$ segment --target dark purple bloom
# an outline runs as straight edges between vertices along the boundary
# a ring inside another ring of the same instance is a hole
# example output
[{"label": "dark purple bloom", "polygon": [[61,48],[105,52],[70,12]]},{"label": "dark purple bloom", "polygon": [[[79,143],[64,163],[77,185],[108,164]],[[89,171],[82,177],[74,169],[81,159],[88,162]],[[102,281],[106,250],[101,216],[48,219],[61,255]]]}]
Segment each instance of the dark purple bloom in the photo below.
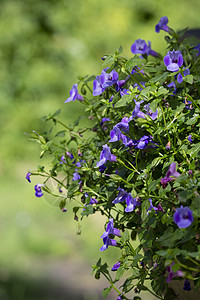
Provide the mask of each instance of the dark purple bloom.
[{"label": "dark purple bloom", "polygon": [[61,208],[62,212],[67,212],[67,208],[62,208],[62,210]]},{"label": "dark purple bloom", "polygon": [[114,201],[111,202],[115,204],[118,203],[125,201],[128,194],[125,190],[119,187],[118,190],[119,191],[118,195],[114,200]]},{"label": "dark purple bloom", "polygon": [[153,113],[151,109],[150,108],[150,104],[149,103],[145,105],[144,106],[145,111],[146,109],[146,114],[151,117],[152,120],[155,120],[158,116],[158,110],[157,110]]},{"label": "dark purple bloom", "polygon": [[106,166],[105,165],[101,165],[99,168],[100,173],[101,172],[104,172],[106,168]]},{"label": "dark purple bloom", "polygon": [[200,44],[199,44],[193,48],[199,51],[196,55],[199,56],[200,54]]},{"label": "dark purple bloom", "polygon": [[127,137],[121,133],[121,130],[125,132],[128,132],[129,130],[129,124],[130,118],[126,117],[125,117],[120,121],[122,122],[120,122],[114,126],[110,133],[111,140],[110,138],[109,142],[115,142],[121,140],[123,140],[123,142],[126,146],[127,142]]},{"label": "dark purple bloom", "polygon": [[116,270],[120,267],[121,263],[119,260],[116,264],[114,264],[111,270],[112,271],[118,271]]},{"label": "dark purple bloom", "polygon": [[64,154],[63,156],[61,156],[60,164],[67,163],[65,159],[65,158]]},{"label": "dark purple bloom", "polygon": [[141,149],[145,149],[148,145],[151,141],[152,143],[152,136],[145,136],[147,135],[144,136],[138,140],[136,145],[135,148]]},{"label": "dark purple bloom", "polygon": [[74,157],[72,153],[68,151],[67,150],[66,154],[70,159],[74,159]]},{"label": "dark purple bloom", "polygon": [[101,147],[103,147],[103,151],[102,149],[100,156],[100,160],[97,164],[97,167],[99,167],[103,165],[108,161],[114,162],[115,160],[116,162],[116,156],[112,154],[111,155],[110,149],[111,148],[106,145],[108,144],[106,144]]},{"label": "dark purple bloom", "polygon": [[161,16],[159,23],[158,21],[158,25],[157,23],[155,27],[155,32],[159,33],[161,29],[162,30],[165,30],[163,31],[169,32],[169,27],[167,25],[168,21],[168,17],[166,16],[162,17]]},{"label": "dark purple bloom", "polygon": [[144,55],[147,51],[147,45],[145,41],[146,40],[139,39],[137,40],[132,44],[131,48],[131,52],[134,54],[140,54]]},{"label": "dark purple bloom", "polygon": [[125,208],[125,212],[132,212],[135,208],[136,205],[138,205],[138,201],[137,203],[136,198],[133,198],[131,194],[132,193],[127,193],[126,200],[127,207]]},{"label": "dark purple bloom", "polygon": [[129,95],[129,92],[131,92],[127,89],[122,89],[124,90],[120,90],[120,94],[122,98],[124,95]]},{"label": "dark purple bloom", "polygon": [[185,228],[189,226],[190,226],[193,221],[193,214],[189,207],[185,207],[181,206],[180,208],[176,208],[176,210],[173,217],[174,222],[176,223],[179,228]]},{"label": "dark purple bloom", "polygon": [[78,84],[74,84],[72,87],[72,89],[70,91],[70,97],[66,99],[65,103],[73,101],[77,100],[76,99],[80,101],[82,101],[85,99],[79,94],[78,93]]},{"label": "dark purple bloom", "polygon": [[138,101],[134,100],[136,105],[135,106],[134,110],[133,111],[131,119],[135,117],[141,118],[145,118],[145,114],[141,111],[140,112],[140,107],[141,103],[145,102],[142,100],[143,101]]},{"label": "dark purple bloom", "polygon": [[166,277],[166,282],[168,283],[175,277],[183,277],[184,275],[184,273],[180,270],[176,271],[178,272],[173,272],[172,267],[175,263],[174,262],[169,266],[167,267],[168,275],[167,279]]},{"label": "dark purple bloom", "polygon": [[158,57],[159,56],[157,52],[151,49],[151,43],[152,42],[148,41],[147,51],[146,54],[149,55],[156,57]]},{"label": "dark purple bloom", "polygon": [[30,179],[31,173],[32,172],[28,172],[26,175],[26,180],[27,178],[28,182],[31,182],[31,177]]},{"label": "dark purple bloom", "polygon": [[164,58],[164,63],[167,68],[168,72],[169,71],[175,72],[179,70],[179,67],[181,67],[183,63],[183,57],[180,50],[176,51],[175,50],[171,51],[168,51],[167,55]]},{"label": "dark purple bloom", "polygon": [[193,141],[191,133],[188,137],[188,140],[191,144]]},{"label": "dark purple bloom", "polygon": [[176,87],[175,82],[171,82],[171,83],[167,85],[168,86],[166,87],[173,88],[174,91],[172,92],[172,96],[176,94],[176,89],[177,91]]},{"label": "dark purple bloom", "polygon": [[184,286],[183,285],[183,290],[190,291],[191,289],[190,283],[189,279],[185,279]]},{"label": "dark purple bloom", "polygon": [[161,178],[161,184],[163,185],[163,189],[165,189],[167,186],[168,182],[169,182],[175,179],[175,178],[180,176],[181,174],[176,171],[176,163],[174,162],[170,165],[165,177],[163,178]]},{"label": "dark purple bloom", "polygon": [[104,122],[110,121],[110,119],[108,118],[102,118],[101,122],[100,123],[102,126]]},{"label": "dark purple bloom", "polygon": [[121,296],[119,295],[117,299],[118,300],[122,300]]},{"label": "dark purple bloom", "polygon": [[147,214],[149,214],[149,210],[150,212],[153,208],[156,212],[158,209],[158,208],[153,206],[152,201],[152,199],[150,198],[148,199],[150,203],[150,206],[147,211]]},{"label": "dark purple bloom", "polygon": [[95,80],[93,82],[93,95],[96,96],[101,94],[105,91],[105,87],[104,89],[102,85],[103,82],[101,80],[101,76],[97,76]]},{"label": "dark purple bloom", "polygon": [[91,204],[97,204],[98,202],[98,200],[94,198],[91,197],[90,200],[89,204],[93,205]]},{"label": "dark purple bloom", "polygon": [[103,251],[107,249],[109,245],[110,246],[117,246],[117,242],[113,239],[110,237],[115,236],[121,237],[121,235],[120,230],[119,230],[115,228],[114,229],[113,219],[111,219],[113,218],[109,219],[109,222],[107,226],[106,230],[101,237],[102,239],[103,237],[103,241],[104,245],[100,248],[100,251]]},{"label": "dark purple bloom", "polygon": [[95,96],[99,95],[103,93],[107,87],[114,85],[118,80],[118,73],[114,70],[113,70],[109,73],[106,72],[107,68],[103,70],[100,76],[97,76],[93,83],[93,95]]},{"label": "dark purple bloom", "polygon": [[35,190],[35,196],[38,197],[42,197],[43,195],[41,187],[45,185],[41,184],[37,184],[37,186],[36,184],[34,188]]},{"label": "dark purple bloom", "polygon": [[122,134],[120,130],[116,124],[111,131],[110,134],[110,138],[112,138],[108,141],[110,142],[114,142],[118,141],[122,139]]},{"label": "dark purple bloom", "polygon": [[72,181],[80,180],[81,178],[81,177],[78,173],[77,171],[73,173],[73,177]]},{"label": "dark purple bloom", "polygon": [[127,117],[125,117],[121,120],[122,121],[115,125],[119,128],[121,128],[119,129],[125,132],[128,132],[129,130],[129,123],[130,119]]},{"label": "dark purple bloom", "polygon": [[[178,83],[182,83],[183,81],[183,77],[181,73],[179,73],[177,77],[177,81]],[[190,72],[189,68],[183,70],[183,75],[185,76],[190,74]]]},{"label": "dark purple bloom", "polygon": [[186,99],[182,102],[186,104],[185,107],[186,109],[191,110],[193,109],[192,105],[192,101],[190,101]]},{"label": "dark purple bloom", "polygon": [[166,146],[166,148],[165,146],[166,150],[170,150],[171,148],[171,142],[169,141]]},{"label": "dark purple bloom", "polygon": [[106,88],[115,84],[116,83],[117,83],[119,75],[118,74],[115,70],[113,70],[109,73],[108,73],[105,71],[109,68],[107,68],[103,70],[101,75],[99,76],[102,76],[102,82],[103,82],[102,84],[103,88]]},{"label": "dark purple bloom", "polygon": [[142,91],[145,86],[145,82],[141,82],[139,83],[144,87],[142,87],[138,84],[136,83],[132,86],[135,88],[136,86],[138,90],[141,91]]}]

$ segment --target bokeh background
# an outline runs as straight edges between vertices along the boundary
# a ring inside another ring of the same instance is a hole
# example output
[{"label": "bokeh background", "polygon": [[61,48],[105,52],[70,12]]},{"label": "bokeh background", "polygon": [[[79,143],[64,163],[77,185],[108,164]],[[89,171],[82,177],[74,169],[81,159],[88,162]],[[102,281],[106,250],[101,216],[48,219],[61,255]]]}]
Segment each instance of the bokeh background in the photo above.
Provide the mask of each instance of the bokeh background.
[{"label": "bokeh background", "polygon": [[[163,53],[165,48],[164,32],[156,33],[154,29],[161,16],[169,16],[169,26],[176,30],[186,28],[200,28],[200,0],[98,0],[0,0],[0,6],[0,179],[0,235],[1,239],[0,254],[0,299],[11,300],[66,300],[70,299],[93,300],[101,300],[101,289],[107,286],[107,282],[95,280],[91,274],[93,265],[100,256],[101,238],[104,221],[100,216],[90,217],[81,224],[74,221],[70,211],[64,214],[45,199],[35,198],[33,189],[35,181],[30,185],[24,178],[28,170],[36,168],[41,163],[39,159],[39,146],[30,141],[25,133],[30,133],[34,130],[41,132],[48,126],[40,119],[43,115],[61,108],[63,120],[68,124],[82,113],[82,106],[77,106],[76,102],[64,104],[72,85],[77,82],[77,76],[90,74],[99,75],[102,69],[101,55],[112,53],[122,44],[125,56],[131,57],[130,46],[138,38],[152,41],[152,48],[157,51]],[[111,267],[118,257],[118,252],[108,250],[102,254],[102,259],[107,258]],[[116,299],[116,294],[112,293],[109,299]],[[81,225],[82,235],[76,235]],[[144,299],[154,299],[149,296],[144,295]]]}]

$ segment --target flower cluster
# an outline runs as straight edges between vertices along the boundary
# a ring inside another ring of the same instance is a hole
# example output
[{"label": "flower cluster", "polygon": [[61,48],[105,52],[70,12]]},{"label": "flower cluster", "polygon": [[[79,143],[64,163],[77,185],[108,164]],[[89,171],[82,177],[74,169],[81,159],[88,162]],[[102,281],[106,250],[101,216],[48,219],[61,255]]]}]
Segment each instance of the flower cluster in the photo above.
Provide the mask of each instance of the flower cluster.
[{"label": "flower cluster", "polygon": [[[41,157],[47,154],[53,159],[49,171],[42,165],[35,171],[29,171],[25,177],[30,184],[34,174],[45,180],[35,185],[35,197],[55,196],[62,213],[72,209],[76,221],[98,212],[107,218],[103,235],[99,239],[100,243],[99,248],[111,257],[114,247],[116,250],[111,267],[101,263],[101,259],[93,267],[96,279],[103,275],[109,280],[110,286],[104,290],[104,297],[113,289],[117,292],[116,299],[128,299],[126,293],[131,292],[139,294],[143,290],[147,290],[161,299],[170,300],[175,292],[170,291],[170,283],[177,279],[181,282],[184,293],[192,292],[194,282],[196,287],[200,286],[200,205],[200,128],[199,124],[200,102],[200,63],[199,59],[200,45],[195,39],[184,39],[183,33],[177,33],[168,26],[169,20],[163,16],[154,28],[158,34],[162,29],[167,35],[168,50],[162,55],[151,49],[151,42],[146,43],[144,39],[138,39],[131,45],[130,58],[123,57],[121,47],[112,55],[104,56],[101,75],[80,77],[78,83],[74,84],[65,103],[79,100],[85,107],[85,113],[91,125],[80,126],[79,119],[69,126],[59,120],[59,111],[44,117],[45,121],[52,121],[56,129],[57,124],[64,127],[53,138],[46,133],[40,134],[34,131],[31,137],[41,144]],[[53,191],[48,184],[50,178],[55,183]],[[118,289],[116,283],[124,278]],[[148,279],[151,284],[146,285]]]}]

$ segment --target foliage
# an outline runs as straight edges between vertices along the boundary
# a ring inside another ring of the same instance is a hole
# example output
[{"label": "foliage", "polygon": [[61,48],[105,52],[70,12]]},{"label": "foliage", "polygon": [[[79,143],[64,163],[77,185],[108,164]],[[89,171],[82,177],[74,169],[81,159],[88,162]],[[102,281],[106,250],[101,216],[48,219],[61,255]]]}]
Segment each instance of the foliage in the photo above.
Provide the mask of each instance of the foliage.
[{"label": "foliage", "polygon": [[[73,209],[75,221],[99,212],[109,218],[102,236],[103,243],[100,252],[116,246],[121,250],[116,267],[112,266],[116,274],[114,280],[110,273],[111,268],[100,260],[93,267],[95,276],[98,280],[103,274],[111,285],[102,292],[105,297],[113,288],[118,294],[118,299],[128,299],[126,295],[130,291],[138,293],[143,290],[151,293],[161,299],[173,299],[167,284],[175,278],[192,280],[198,288],[200,281],[200,249],[199,238],[200,234],[199,221],[200,214],[199,199],[199,158],[200,154],[199,123],[200,86],[199,41],[194,38],[183,38],[186,30],[177,33],[167,25],[168,20],[161,18],[157,26],[168,33],[165,38],[169,51],[163,56],[151,49],[151,44],[139,39],[130,48],[134,55],[129,59],[122,56],[122,46],[112,55],[104,55],[103,60],[103,70],[101,75],[80,77],[70,91],[70,96],[65,102],[76,101],[85,107],[85,113],[71,126],[65,124],[59,119],[60,111],[44,116],[43,121],[51,121],[53,125],[47,133],[34,132],[29,136],[41,145],[40,158],[48,155],[51,159],[50,170],[43,166],[27,173],[27,179],[30,183],[32,175],[42,176],[45,180],[35,186],[35,195],[40,198],[47,193],[57,198],[61,210],[66,213],[69,202],[77,203]],[[88,117],[92,125],[81,126],[81,120]],[[134,248],[133,243],[137,236],[140,244]],[[122,277],[123,281],[119,289],[116,284]],[[149,280],[151,284],[151,290],[146,283]],[[57,126],[63,129],[58,131]]]}]

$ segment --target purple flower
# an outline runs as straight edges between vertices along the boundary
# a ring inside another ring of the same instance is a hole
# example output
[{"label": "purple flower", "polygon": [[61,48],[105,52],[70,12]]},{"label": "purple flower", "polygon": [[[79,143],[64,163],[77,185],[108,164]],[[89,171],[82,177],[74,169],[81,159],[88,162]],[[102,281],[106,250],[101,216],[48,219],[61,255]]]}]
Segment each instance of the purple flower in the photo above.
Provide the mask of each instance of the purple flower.
[{"label": "purple flower", "polygon": [[[68,151],[67,150],[66,154],[71,160],[75,158],[74,157],[72,153]],[[62,158],[61,157],[61,159],[62,159]]]},{"label": "purple flower", "polygon": [[147,135],[144,136],[138,140],[136,145],[135,148],[142,149],[148,148],[147,147],[150,142],[152,142],[152,136],[145,136]]},{"label": "purple flower", "polygon": [[190,291],[191,289],[190,283],[189,279],[185,279],[184,286],[183,285],[183,290]]},{"label": "purple flower", "polygon": [[145,41],[146,40],[139,39],[137,40],[132,44],[131,48],[131,52],[134,54],[140,54],[144,55],[147,51],[147,45]]},{"label": "purple flower", "polygon": [[179,67],[181,67],[183,63],[183,57],[180,50],[176,51],[175,50],[171,51],[168,51],[167,55],[164,58],[164,63],[167,68],[168,72],[169,71],[175,72],[179,70]]},{"label": "purple flower", "polygon": [[116,270],[120,267],[121,263],[119,260],[116,264],[114,264],[111,270],[112,271],[118,271]]},{"label": "purple flower", "polygon": [[91,197],[90,200],[89,204],[93,205],[91,204],[97,204],[98,202],[98,200],[94,198]]},{"label": "purple flower", "polygon": [[145,118],[145,114],[141,111],[140,112],[140,107],[141,103],[145,102],[142,100],[143,101],[138,101],[134,100],[136,105],[135,106],[134,110],[133,111],[131,119],[135,117],[141,118]]},{"label": "purple flower", "polygon": [[153,208],[156,212],[158,209],[158,208],[153,206],[152,201],[152,199],[150,198],[148,199],[150,203],[150,206],[147,211],[147,215],[149,214],[149,210],[150,212]]},{"label": "purple flower", "polygon": [[172,82],[166,86],[173,89],[172,96],[176,94],[176,89],[177,91],[176,87],[175,82]]},{"label": "purple flower", "polygon": [[108,118],[102,118],[101,122],[100,123],[102,126],[104,122],[110,121],[110,119]]},{"label": "purple flower", "polygon": [[73,173],[73,177],[72,181],[80,180],[81,178],[81,177],[78,173],[77,171]]},{"label": "purple flower", "polygon": [[35,190],[35,196],[38,197],[42,197],[43,195],[41,187],[45,185],[41,184],[37,184],[37,186],[36,184],[34,188]]},{"label": "purple flower", "polygon": [[129,92],[131,92],[127,89],[122,89],[124,90],[120,90],[120,94],[122,98],[124,95],[129,95]]},{"label": "purple flower", "polygon": [[103,241],[104,245],[100,248],[100,251],[103,251],[107,249],[109,245],[110,246],[117,246],[117,242],[113,239],[109,238],[113,236],[115,236],[121,237],[121,235],[120,230],[119,230],[115,228],[114,229],[113,219],[111,219],[113,218],[109,219],[109,222],[107,226],[106,230],[101,237],[102,239],[103,237]]},{"label": "purple flower", "polygon": [[102,94],[105,90],[105,88],[103,88],[101,78],[101,76],[96,76],[96,78],[93,82],[93,96],[96,96]]},{"label": "purple flower", "polygon": [[[178,83],[182,83],[183,81],[183,77],[181,73],[179,73],[177,77],[177,81]],[[190,72],[189,68],[185,69],[184,67],[183,71],[183,75],[185,76],[190,74]]]},{"label": "purple flower", "polygon": [[65,103],[73,101],[77,100],[76,99],[80,101],[82,101],[85,99],[79,94],[78,93],[78,84],[74,84],[72,87],[72,89],[70,91],[70,97],[66,99]]},{"label": "purple flower", "polygon": [[122,139],[122,134],[120,130],[116,124],[111,131],[110,134],[110,138],[112,138],[108,141],[110,142],[114,142],[118,141]]},{"label": "purple flower", "polygon": [[144,106],[145,111],[146,109],[146,114],[151,117],[152,120],[155,120],[158,116],[158,110],[154,111],[156,112],[154,114],[150,108],[150,104],[149,103],[145,105]]},{"label": "purple flower", "polygon": [[148,41],[147,51],[146,54],[149,55],[156,57],[160,56],[159,55],[157,52],[151,49],[151,43],[152,42]]},{"label": "purple flower", "polygon": [[199,51],[196,55],[199,56],[200,54],[200,44],[199,44],[193,48]]},{"label": "purple flower", "polygon": [[125,208],[125,212],[132,212],[135,208],[136,205],[138,205],[138,201],[137,203],[136,198],[133,198],[131,194],[132,193],[128,193],[126,197],[126,201],[127,207]]},{"label": "purple flower", "polygon": [[117,83],[118,79],[118,73],[114,70],[113,70],[109,73],[106,72],[107,68],[103,70],[100,76],[97,76],[93,83],[93,95],[95,96],[99,95],[103,93],[107,87],[111,86],[116,83]]},{"label": "purple flower", "polygon": [[118,195],[114,200],[114,201],[111,202],[115,204],[118,203],[125,201],[128,193],[123,189],[119,187],[118,190],[119,191]]},{"label": "purple flower", "polygon": [[103,70],[101,75],[99,76],[101,76],[102,84],[103,88],[106,88],[115,84],[116,83],[117,83],[119,75],[118,74],[115,70],[113,70],[109,73],[106,72],[108,68],[107,68]]},{"label": "purple flower", "polygon": [[178,272],[173,272],[172,267],[175,263],[174,261],[170,266],[167,267],[168,275],[167,279],[166,277],[166,282],[168,283],[175,277],[183,277],[184,275],[184,273],[180,270],[176,271]]},{"label": "purple flower", "polygon": [[65,158],[64,154],[62,157],[61,155],[61,159],[59,163],[61,164],[66,163],[67,163],[65,159]]},{"label": "purple flower", "polygon": [[159,33],[161,29],[162,30],[165,30],[163,31],[169,32],[169,27],[167,25],[168,21],[168,17],[166,16],[162,17],[161,16],[159,23],[158,21],[158,25],[157,23],[155,27],[155,32]]},{"label": "purple flower", "polygon": [[188,137],[188,140],[191,144],[193,141],[191,133]]},{"label": "purple flower", "polygon": [[116,162],[116,156],[112,154],[111,155],[110,149],[111,148],[106,145],[108,144],[106,144],[101,147],[103,147],[103,151],[102,149],[100,156],[100,160],[97,164],[96,166],[99,167],[103,165],[108,161],[114,162],[115,160]]},{"label": "purple flower", "polygon": [[26,180],[27,178],[28,182],[31,182],[31,177],[30,179],[31,173],[32,172],[28,172],[26,175]]},{"label": "purple flower", "polygon": [[172,163],[170,164],[172,165],[170,165],[165,177],[163,178],[161,178],[161,184],[163,185],[163,189],[165,189],[167,187],[168,183],[169,182],[175,179],[175,178],[180,176],[181,174],[176,171],[176,163],[174,162]]},{"label": "purple flower", "polygon": [[104,172],[106,168],[106,166],[105,165],[101,165],[99,168],[100,173],[101,172]]},{"label": "purple flower", "polygon": [[191,210],[187,207],[185,207],[181,206],[180,208],[176,208],[176,210],[173,217],[174,222],[176,223],[179,228],[185,228],[189,226],[190,226],[193,221],[193,214]]}]

